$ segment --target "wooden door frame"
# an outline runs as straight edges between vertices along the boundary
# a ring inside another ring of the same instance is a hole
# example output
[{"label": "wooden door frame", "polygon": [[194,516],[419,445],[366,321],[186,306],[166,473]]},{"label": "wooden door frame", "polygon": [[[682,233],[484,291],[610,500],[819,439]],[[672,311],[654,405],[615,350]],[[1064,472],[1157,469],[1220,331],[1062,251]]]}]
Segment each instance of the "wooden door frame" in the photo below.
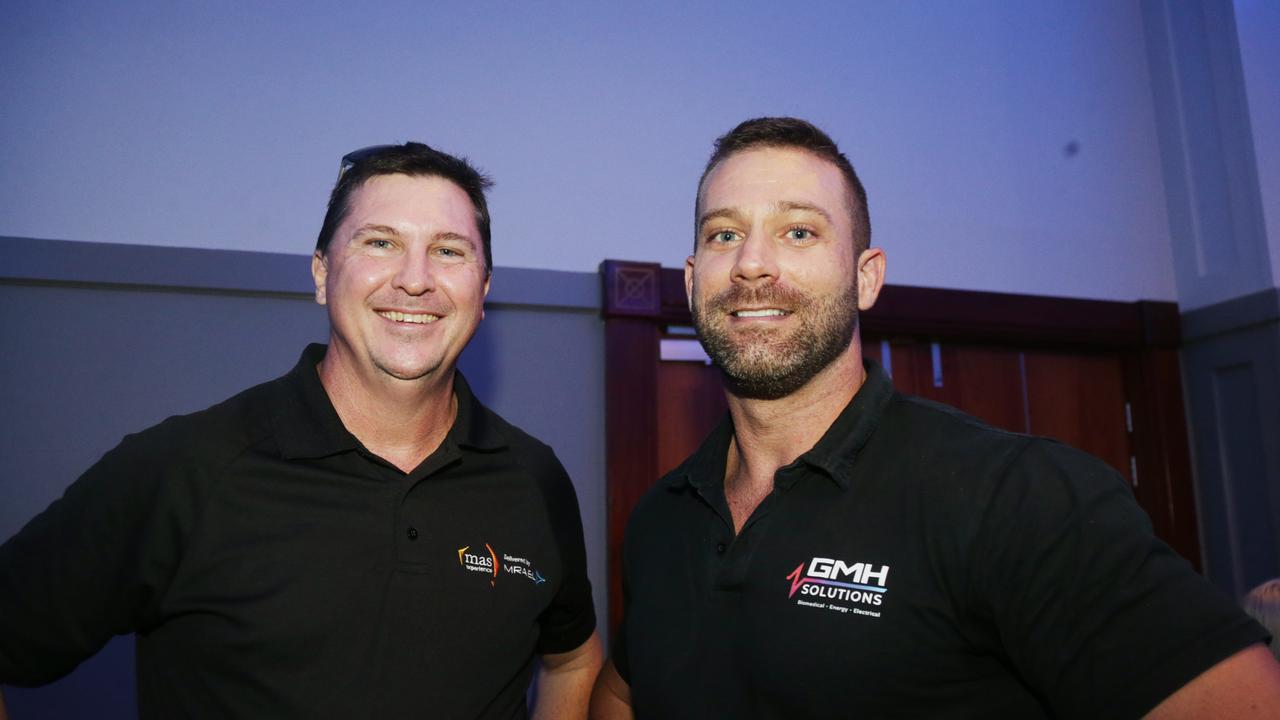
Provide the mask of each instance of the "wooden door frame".
[{"label": "wooden door frame", "polygon": [[[1133,413],[1131,444],[1140,477],[1135,492],[1144,507],[1162,509],[1151,516],[1156,532],[1200,570],[1200,548],[1179,360],[1180,316],[1176,303],[1152,301],[1122,302],[886,285],[873,310],[859,316],[862,329],[878,336],[908,336],[940,341],[1115,352],[1123,359],[1126,395]],[[602,314],[605,324],[607,523],[610,629],[615,629],[621,621],[621,548],[627,517],[645,489],[657,479],[657,368],[660,339],[668,325],[691,325],[681,269],[664,268],[655,263],[606,260],[599,266],[602,279]]]}]

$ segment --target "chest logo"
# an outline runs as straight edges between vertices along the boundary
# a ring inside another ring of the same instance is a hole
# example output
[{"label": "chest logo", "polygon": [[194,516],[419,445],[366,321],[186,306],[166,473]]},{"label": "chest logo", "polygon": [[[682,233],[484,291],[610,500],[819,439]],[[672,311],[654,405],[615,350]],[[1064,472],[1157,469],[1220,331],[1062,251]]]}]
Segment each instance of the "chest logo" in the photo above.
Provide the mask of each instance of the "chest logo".
[{"label": "chest logo", "polygon": [[500,561],[498,554],[489,543],[484,543],[484,551],[472,551],[471,546],[465,546],[457,550],[459,564],[467,571],[483,573],[488,576],[491,587],[495,587],[500,571],[522,577],[536,585],[546,583],[547,579],[535,568],[529,559],[503,553]]},{"label": "chest logo", "polygon": [[816,557],[798,566],[785,578],[790,581],[789,599],[794,599],[797,606],[821,608],[832,611],[879,617],[884,598],[888,591],[889,566],[860,562],[850,564],[838,559]]},{"label": "chest logo", "polygon": [[489,544],[485,543],[486,553],[477,553],[468,552],[472,546],[464,546],[458,550],[458,559],[463,568],[469,571],[484,573],[491,576],[489,581],[492,587],[496,583],[498,568],[497,554]]}]

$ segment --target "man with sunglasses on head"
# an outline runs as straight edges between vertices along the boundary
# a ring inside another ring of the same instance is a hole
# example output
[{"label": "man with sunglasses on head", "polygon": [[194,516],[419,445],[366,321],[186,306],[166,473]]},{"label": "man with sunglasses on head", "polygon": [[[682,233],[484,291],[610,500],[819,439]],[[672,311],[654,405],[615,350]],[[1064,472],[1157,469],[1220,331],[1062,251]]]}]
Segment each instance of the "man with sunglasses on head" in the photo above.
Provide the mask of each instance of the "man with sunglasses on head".
[{"label": "man with sunglasses on head", "polygon": [[581,718],[601,660],[576,495],[552,450],[481,405],[455,366],[483,316],[492,267],[486,178],[466,162],[418,143],[367,148],[345,156],[312,259],[316,301],[329,309],[330,343],[309,346],[291,373],[193,415],[171,418],[122,442],[68,489],[67,493],[0,549],[0,684],[37,685],[60,678],[117,634],[136,632],[139,708],[142,717],[334,718],[522,718],[529,715],[525,696],[536,671],[534,718]]}]

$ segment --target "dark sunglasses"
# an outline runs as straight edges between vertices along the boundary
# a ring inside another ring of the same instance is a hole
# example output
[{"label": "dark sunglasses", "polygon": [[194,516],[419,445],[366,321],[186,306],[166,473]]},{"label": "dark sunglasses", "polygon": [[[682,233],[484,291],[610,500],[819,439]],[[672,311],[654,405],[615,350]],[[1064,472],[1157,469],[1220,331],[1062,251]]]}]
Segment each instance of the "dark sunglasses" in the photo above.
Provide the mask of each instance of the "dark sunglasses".
[{"label": "dark sunglasses", "polygon": [[365,160],[385,150],[397,146],[389,144],[380,144],[365,147],[352,151],[344,155],[341,160],[338,176],[339,180],[352,167],[356,164]]}]

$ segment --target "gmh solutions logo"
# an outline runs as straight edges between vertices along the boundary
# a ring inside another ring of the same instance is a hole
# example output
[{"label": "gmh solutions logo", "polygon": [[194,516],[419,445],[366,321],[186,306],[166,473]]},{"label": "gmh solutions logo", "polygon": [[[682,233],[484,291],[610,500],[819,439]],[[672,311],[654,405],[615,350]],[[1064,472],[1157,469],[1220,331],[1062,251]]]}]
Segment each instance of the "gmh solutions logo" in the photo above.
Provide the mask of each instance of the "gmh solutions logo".
[{"label": "gmh solutions logo", "polygon": [[789,600],[798,594],[802,597],[795,600],[797,605],[827,609],[833,611],[880,617],[880,611],[871,608],[879,608],[887,591],[887,581],[890,568],[886,565],[876,566],[870,563],[855,563],[851,565],[836,559],[814,557],[807,564],[803,563],[785,577],[791,581]]},{"label": "gmh solutions logo", "polygon": [[500,569],[507,573],[524,577],[537,585],[544,584],[546,580],[527,558],[503,554],[500,562],[497,553],[488,543],[484,543],[485,552],[470,552],[472,546],[465,546],[457,550],[459,564],[468,571],[488,574],[491,587],[495,586]]}]

